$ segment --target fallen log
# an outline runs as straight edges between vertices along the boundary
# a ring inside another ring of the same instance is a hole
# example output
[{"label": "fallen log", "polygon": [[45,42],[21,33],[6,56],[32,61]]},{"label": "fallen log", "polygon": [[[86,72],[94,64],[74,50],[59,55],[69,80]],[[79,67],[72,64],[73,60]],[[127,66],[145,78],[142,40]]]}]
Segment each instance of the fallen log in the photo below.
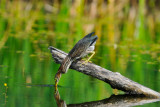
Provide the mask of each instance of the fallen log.
[{"label": "fallen log", "polygon": [[[113,89],[118,89],[123,91],[127,93],[125,94],[132,94],[143,95],[147,97],[156,98],[160,98],[160,93],[157,92],[140,84],[129,79],[123,76],[119,73],[117,72],[113,72],[99,66],[95,64],[89,62],[86,64],[81,64],[85,61],[81,60],[76,60],[71,64],[70,69],[73,69],[80,72],[98,79],[103,81],[109,84],[110,84]],[[61,63],[64,59],[66,56],[68,54],[58,49],[51,46],[47,49],[50,49],[50,51],[55,62],[61,64]]]}]

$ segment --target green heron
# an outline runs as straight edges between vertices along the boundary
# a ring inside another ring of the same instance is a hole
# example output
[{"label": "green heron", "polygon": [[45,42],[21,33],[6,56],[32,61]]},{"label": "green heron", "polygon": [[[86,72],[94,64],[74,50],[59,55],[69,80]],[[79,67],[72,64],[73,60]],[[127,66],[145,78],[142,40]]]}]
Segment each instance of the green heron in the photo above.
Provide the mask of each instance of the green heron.
[{"label": "green heron", "polygon": [[76,44],[71,50],[69,53],[62,62],[58,70],[58,71],[55,76],[55,85],[57,88],[57,85],[62,73],[66,73],[72,62],[78,59],[80,59],[90,53],[92,53],[92,55],[84,62],[87,63],[95,53],[94,51],[95,47],[96,40],[98,39],[97,35],[93,36],[91,35],[95,33],[93,32],[87,35],[76,43]]}]

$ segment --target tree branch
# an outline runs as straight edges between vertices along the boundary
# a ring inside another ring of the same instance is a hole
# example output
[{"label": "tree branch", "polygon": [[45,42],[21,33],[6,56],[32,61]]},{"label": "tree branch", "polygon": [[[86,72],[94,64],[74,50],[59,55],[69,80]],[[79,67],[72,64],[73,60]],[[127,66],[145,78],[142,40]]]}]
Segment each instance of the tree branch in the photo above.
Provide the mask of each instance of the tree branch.
[{"label": "tree branch", "polygon": [[[138,83],[131,80],[123,76],[119,73],[117,72],[113,72],[99,66],[95,64],[89,62],[85,65],[81,64],[85,61],[80,60],[78,61],[79,60],[75,61],[71,64],[70,68],[78,71],[87,75],[89,75],[93,77],[103,81],[111,85],[112,88],[121,90],[129,94],[136,94],[143,95],[149,97],[156,98],[160,98],[160,93],[157,92]],[[60,50],[50,46],[49,48],[53,58],[55,61],[55,62],[60,64],[64,59],[66,56],[68,54]]]}]

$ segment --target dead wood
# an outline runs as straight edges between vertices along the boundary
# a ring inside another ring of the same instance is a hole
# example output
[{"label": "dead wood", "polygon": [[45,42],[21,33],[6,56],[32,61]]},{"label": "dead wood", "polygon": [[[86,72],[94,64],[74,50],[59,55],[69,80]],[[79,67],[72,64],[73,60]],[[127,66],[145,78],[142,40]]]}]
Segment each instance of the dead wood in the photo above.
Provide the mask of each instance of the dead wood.
[{"label": "dead wood", "polygon": [[[92,63],[88,63],[84,65],[82,65],[83,61],[81,60],[77,60],[79,61],[75,61],[71,64],[70,68],[80,72],[98,79],[103,81],[109,84],[110,84],[113,89],[118,89],[123,91],[127,93],[128,94],[134,94],[143,95],[149,97],[156,98],[160,98],[160,93],[157,92],[140,84],[129,79],[123,76],[119,73],[117,72],[113,72],[101,67],[97,65]],[[68,54],[60,50],[50,46],[49,48],[51,52],[52,56],[55,61],[55,62],[60,64],[66,56]]]}]

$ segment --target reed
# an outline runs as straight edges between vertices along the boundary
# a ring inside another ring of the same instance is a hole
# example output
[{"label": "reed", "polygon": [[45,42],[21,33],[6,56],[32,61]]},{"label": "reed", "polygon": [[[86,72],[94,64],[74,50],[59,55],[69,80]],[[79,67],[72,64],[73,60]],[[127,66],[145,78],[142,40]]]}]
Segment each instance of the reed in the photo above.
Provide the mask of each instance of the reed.
[{"label": "reed", "polygon": [[[160,36],[160,24],[159,15],[160,11],[155,3],[156,2],[148,2],[145,0],[141,0],[137,2],[133,0],[129,1],[115,0],[95,0],[91,1],[87,0],[74,0],[74,3],[70,0],[54,0],[54,3],[42,1],[36,2],[34,0],[30,0],[29,2],[18,0],[17,1],[1,0],[0,3],[0,57],[0,82],[2,86],[6,82],[8,85],[8,106],[12,105],[13,107],[17,104],[22,105],[21,100],[27,106],[27,102],[31,102],[28,98],[30,98],[34,102],[38,102],[34,96],[36,96],[42,101],[44,106],[48,105],[43,101],[43,97],[47,99],[49,98],[54,101],[47,100],[49,104],[56,105],[53,96],[41,95],[38,93],[44,93],[53,94],[52,89],[54,88],[41,89],[34,87],[30,87],[18,86],[22,84],[53,84],[54,80],[54,76],[60,66],[54,63],[47,47],[51,45],[67,52],[69,52],[76,42],[88,33],[95,31],[99,38],[96,47],[96,54],[91,61],[114,72],[119,72],[128,77],[157,91],[159,91],[160,83],[159,84],[160,74],[160,68],[159,64],[160,60],[159,50]],[[102,99],[112,94],[112,90],[109,85],[87,76],[72,70],[69,70],[67,74],[63,75],[59,84],[63,87],[60,90],[63,98],[67,99],[67,103],[83,102],[92,101],[96,99]],[[39,106],[38,103],[33,103],[33,106]],[[4,93],[4,89],[0,91],[0,92]],[[151,81],[155,81],[154,85]],[[4,101],[4,97],[2,96],[3,101]]]}]

